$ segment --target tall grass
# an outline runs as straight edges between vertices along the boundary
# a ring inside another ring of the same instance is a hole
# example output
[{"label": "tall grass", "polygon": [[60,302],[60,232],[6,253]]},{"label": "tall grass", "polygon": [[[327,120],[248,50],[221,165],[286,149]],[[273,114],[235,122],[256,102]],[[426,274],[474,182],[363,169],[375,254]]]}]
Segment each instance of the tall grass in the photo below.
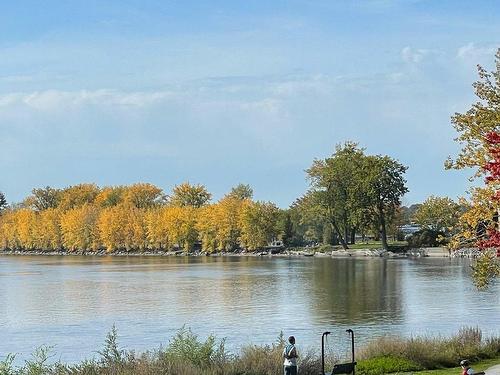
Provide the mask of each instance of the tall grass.
[{"label": "tall grass", "polygon": [[426,369],[432,369],[452,367],[457,366],[460,360],[466,358],[473,362],[483,359],[496,358],[500,356],[500,337],[494,337],[483,341],[481,329],[477,328],[466,327],[461,329],[457,334],[449,338],[441,337],[416,337],[405,339],[394,337],[383,337],[372,342],[359,351],[359,358],[365,360],[384,357],[401,358],[409,360],[421,368]]},{"label": "tall grass", "polygon": [[[0,375],[160,375],[279,375],[283,374],[282,363],[282,352],[285,342],[282,335],[272,344],[263,346],[251,345],[244,347],[238,355],[227,352],[223,340],[218,340],[214,335],[202,340],[189,329],[184,327],[171,339],[167,347],[143,353],[137,353],[119,348],[117,330],[113,327],[106,337],[103,349],[98,352],[99,357],[76,364],[50,363],[50,347],[41,347],[21,366],[17,367],[13,365],[16,356],[10,354],[0,362]],[[358,374],[380,374],[457,366],[460,359],[466,358],[472,361],[483,359],[500,357],[500,337],[491,338],[484,340],[479,328],[464,328],[450,338],[434,337],[417,337],[406,339],[391,337],[377,339],[358,351]],[[300,353],[299,371],[300,375],[319,375],[321,368],[320,357],[317,351],[304,351]],[[328,367],[329,370],[335,359],[330,353]]]}]

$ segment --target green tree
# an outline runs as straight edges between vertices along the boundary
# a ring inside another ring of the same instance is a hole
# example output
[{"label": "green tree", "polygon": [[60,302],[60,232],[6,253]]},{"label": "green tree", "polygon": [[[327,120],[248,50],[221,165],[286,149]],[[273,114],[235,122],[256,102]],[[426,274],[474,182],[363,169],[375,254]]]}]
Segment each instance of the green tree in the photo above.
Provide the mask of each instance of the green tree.
[{"label": "green tree", "polygon": [[278,230],[282,241],[285,247],[291,246],[296,238],[296,234],[294,228],[291,216],[289,210],[280,210],[277,225]]},{"label": "green tree", "polygon": [[393,218],[397,209],[400,205],[402,196],[407,192],[406,181],[404,177],[407,167],[388,156],[376,155],[365,157],[362,170],[363,178],[363,187],[360,191],[364,202],[361,206],[366,207],[367,214],[372,215],[374,222],[377,226],[384,249],[388,250],[387,233],[387,225]]},{"label": "green tree", "polygon": [[57,208],[60,202],[61,198],[61,190],[53,188],[48,186],[44,188],[36,188],[32,190],[32,194],[27,198],[25,199],[24,204],[34,210],[38,211],[42,211],[46,210],[50,208]]},{"label": "green tree", "polygon": [[240,220],[241,234],[240,241],[243,247],[250,250],[255,250],[266,246],[278,235],[276,226],[279,210],[273,203],[267,202],[255,202],[246,200],[243,205]]},{"label": "green tree", "polygon": [[307,171],[311,184],[312,199],[322,208],[322,213],[331,226],[333,230],[343,247],[347,249],[350,235],[358,223],[359,214],[364,207],[365,202],[360,189],[363,176],[360,172],[365,158],[363,149],[358,148],[357,143],[348,142],[343,145],[337,145],[335,152],[332,156],[323,160],[314,160],[313,164]]},{"label": "green tree", "polygon": [[189,206],[197,208],[201,207],[209,202],[211,198],[211,195],[203,185],[192,185],[188,182],[181,184],[174,187],[172,196],[170,198],[170,204],[174,206],[184,207]]},{"label": "green tree", "polygon": [[0,192],[0,211],[4,210],[7,206],[8,204],[5,196],[4,193]]},{"label": "green tree", "polygon": [[297,199],[291,206],[289,210],[290,216],[299,244],[324,241],[322,242],[326,244],[336,244],[332,235],[331,224],[329,224],[326,218],[325,210],[319,204],[315,198],[314,192],[310,191]]},{"label": "green tree", "polygon": [[457,224],[462,211],[460,205],[447,197],[442,197],[430,196],[420,205],[414,215],[414,221],[422,227],[426,229],[430,229],[437,232],[442,232],[446,234],[450,233]]},{"label": "green tree", "polygon": [[235,188],[234,186],[228,194],[226,195],[233,198],[241,199],[240,200],[248,199],[252,199],[253,197],[253,189],[247,184],[243,184],[239,183]]}]

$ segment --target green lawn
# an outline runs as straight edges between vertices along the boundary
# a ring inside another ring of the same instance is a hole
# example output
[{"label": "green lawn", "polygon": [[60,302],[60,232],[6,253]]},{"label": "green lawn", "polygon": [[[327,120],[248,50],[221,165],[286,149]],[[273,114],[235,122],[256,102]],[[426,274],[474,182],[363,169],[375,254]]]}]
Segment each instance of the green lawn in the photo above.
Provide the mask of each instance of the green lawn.
[{"label": "green lawn", "polygon": [[[418,372],[404,373],[410,375],[410,374],[421,375],[461,375],[462,371],[461,367],[455,367],[457,368],[452,368],[436,370],[420,371]],[[498,364],[500,364],[500,358],[495,359],[490,359],[478,362],[472,365],[473,369],[477,372],[484,371],[488,368]]]}]

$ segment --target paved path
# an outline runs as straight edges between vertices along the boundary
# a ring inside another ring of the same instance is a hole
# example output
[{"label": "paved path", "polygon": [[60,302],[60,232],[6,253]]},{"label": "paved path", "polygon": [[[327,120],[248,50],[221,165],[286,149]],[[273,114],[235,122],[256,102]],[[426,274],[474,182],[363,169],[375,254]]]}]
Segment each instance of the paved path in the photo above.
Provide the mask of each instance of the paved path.
[{"label": "paved path", "polygon": [[500,375],[500,364],[489,368],[485,371],[486,375]]}]

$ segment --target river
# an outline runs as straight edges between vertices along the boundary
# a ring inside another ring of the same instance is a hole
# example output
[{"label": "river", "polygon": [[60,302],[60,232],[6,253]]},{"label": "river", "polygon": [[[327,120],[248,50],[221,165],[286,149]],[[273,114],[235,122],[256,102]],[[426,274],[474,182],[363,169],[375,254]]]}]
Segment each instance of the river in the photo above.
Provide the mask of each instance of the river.
[{"label": "river", "polygon": [[485,335],[500,334],[500,287],[498,283],[487,291],[478,292],[470,282],[467,260],[442,258],[404,259],[358,258],[179,257],[0,256],[0,359],[8,353],[18,353],[18,360],[27,358],[36,347],[44,344],[52,346],[58,360],[73,362],[94,356],[102,346],[106,334],[114,323],[118,331],[120,347],[141,351],[165,346],[179,328],[186,325],[202,338],[212,333],[221,338],[226,337],[228,349],[236,351],[244,344],[274,343],[281,330],[286,335],[295,334],[299,347],[317,349],[322,331],[329,330],[333,332],[330,343],[344,350],[347,346],[345,328],[353,328],[361,343],[382,335],[450,335],[463,326],[479,326]]}]

